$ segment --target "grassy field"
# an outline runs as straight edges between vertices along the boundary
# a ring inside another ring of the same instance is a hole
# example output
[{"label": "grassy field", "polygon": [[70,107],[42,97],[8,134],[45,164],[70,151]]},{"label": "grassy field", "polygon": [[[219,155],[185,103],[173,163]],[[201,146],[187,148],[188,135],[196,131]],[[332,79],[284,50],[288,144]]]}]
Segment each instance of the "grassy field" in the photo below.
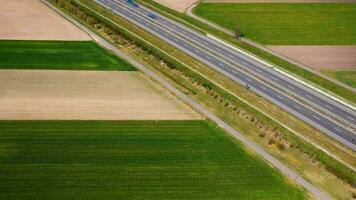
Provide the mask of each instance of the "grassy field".
[{"label": "grassy field", "polygon": [[12,41],[8,41],[0,41],[0,69],[47,69],[70,70],[109,70],[132,71],[136,70],[133,66],[124,61],[90,41]]},{"label": "grassy field", "polygon": [[208,122],[203,121],[74,121],[0,121],[0,199],[160,199],[261,199],[265,200],[304,199],[304,193],[290,184],[278,173],[261,160],[247,153],[236,141]]},{"label": "grassy field", "polygon": [[351,86],[356,88],[356,71],[328,71],[326,70],[321,72],[324,73],[332,77],[337,79],[338,80]]},{"label": "grassy field", "polygon": [[304,4],[277,4],[273,3],[267,4],[219,4],[201,3],[193,11],[198,15],[204,17],[231,30],[235,31],[237,27],[242,31],[246,37],[257,41],[263,44],[278,45],[346,45],[356,44],[356,4],[350,4],[344,3],[336,4],[332,3],[312,4],[308,3]]}]

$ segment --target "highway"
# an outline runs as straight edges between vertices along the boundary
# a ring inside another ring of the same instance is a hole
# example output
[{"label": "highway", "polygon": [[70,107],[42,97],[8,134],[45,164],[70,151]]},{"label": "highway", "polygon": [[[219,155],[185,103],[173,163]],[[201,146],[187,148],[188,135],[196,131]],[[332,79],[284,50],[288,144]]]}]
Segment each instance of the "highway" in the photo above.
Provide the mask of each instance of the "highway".
[{"label": "highway", "polygon": [[[293,114],[323,132],[354,150],[356,150],[356,137],[353,128],[348,129],[336,122],[337,119],[346,123],[351,127],[355,126],[356,122],[355,111],[285,76],[274,71],[263,63],[260,63],[236,51],[214,41],[209,38],[147,9],[140,6],[135,6],[122,0],[95,0],[96,2],[129,21],[139,26],[204,63],[235,81],[243,85],[248,85],[251,90]],[[314,109],[322,110],[324,114],[320,113]],[[298,101],[294,98],[299,98],[303,101]],[[329,117],[324,116],[329,114]]]}]

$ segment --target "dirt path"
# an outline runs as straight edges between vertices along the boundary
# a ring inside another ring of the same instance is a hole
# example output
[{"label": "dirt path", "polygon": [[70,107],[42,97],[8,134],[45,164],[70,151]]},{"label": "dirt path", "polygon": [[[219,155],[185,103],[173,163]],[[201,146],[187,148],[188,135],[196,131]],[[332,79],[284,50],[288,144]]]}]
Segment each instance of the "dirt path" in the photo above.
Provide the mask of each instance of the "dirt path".
[{"label": "dirt path", "polygon": [[12,120],[17,119],[21,120],[40,119],[84,119],[111,120],[163,120],[167,119],[172,120],[197,119],[199,115],[160,86],[138,72],[109,72],[87,71],[13,70],[0,70],[0,119],[5,119]]},{"label": "dirt path", "polygon": [[90,40],[91,38],[85,33],[79,29],[37,0],[0,0],[0,39],[32,40]]}]

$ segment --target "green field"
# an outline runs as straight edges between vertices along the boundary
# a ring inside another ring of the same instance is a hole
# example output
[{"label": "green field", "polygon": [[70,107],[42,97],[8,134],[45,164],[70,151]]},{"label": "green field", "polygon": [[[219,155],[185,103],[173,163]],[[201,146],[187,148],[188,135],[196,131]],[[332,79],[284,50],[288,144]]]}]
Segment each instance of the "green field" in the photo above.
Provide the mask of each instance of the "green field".
[{"label": "green field", "polygon": [[305,193],[289,183],[278,173],[261,160],[249,154],[233,139],[211,124],[205,121],[0,121],[0,199],[142,199],[213,199],[290,200],[305,199]]},{"label": "green field", "polygon": [[69,70],[111,70],[132,71],[136,70],[133,66],[124,61],[90,41],[8,41],[4,40],[0,42],[0,69],[46,69]]},{"label": "green field", "polygon": [[238,27],[246,37],[264,44],[277,45],[351,45],[356,44],[356,4],[340,3],[330,3],[312,4],[308,3],[302,4],[285,4],[267,3],[254,4],[250,3],[246,4],[223,4],[201,3],[194,9],[194,13],[208,19],[229,29],[235,31]]}]

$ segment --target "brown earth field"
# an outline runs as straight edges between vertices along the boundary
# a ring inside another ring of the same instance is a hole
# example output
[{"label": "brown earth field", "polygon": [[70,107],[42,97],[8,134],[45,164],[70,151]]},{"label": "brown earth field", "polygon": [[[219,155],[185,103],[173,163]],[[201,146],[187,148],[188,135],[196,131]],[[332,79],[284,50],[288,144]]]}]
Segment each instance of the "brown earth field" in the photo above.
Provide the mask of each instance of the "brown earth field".
[{"label": "brown earth field", "polygon": [[356,46],[351,46],[268,46],[268,48],[276,52],[310,67],[317,70],[330,70],[334,71],[347,70],[356,70]]},{"label": "brown earth field", "polygon": [[0,70],[0,120],[92,120],[185,120],[202,118],[201,116],[162,87],[139,72],[115,72],[81,71],[31,70]]},{"label": "brown earth field", "polygon": [[185,12],[186,9],[193,4],[199,0],[155,0],[156,2],[161,4],[167,7],[175,10],[179,12]]},{"label": "brown earth field", "polygon": [[0,39],[25,40],[90,40],[90,37],[79,29],[47,7],[38,0],[0,0]]},{"label": "brown earth field", "polygon": [[351,3],[356,2],[356,0],[204,0],[201,2],[210,3],[343,3],[347,2],[346,3],[350,2]]}]

